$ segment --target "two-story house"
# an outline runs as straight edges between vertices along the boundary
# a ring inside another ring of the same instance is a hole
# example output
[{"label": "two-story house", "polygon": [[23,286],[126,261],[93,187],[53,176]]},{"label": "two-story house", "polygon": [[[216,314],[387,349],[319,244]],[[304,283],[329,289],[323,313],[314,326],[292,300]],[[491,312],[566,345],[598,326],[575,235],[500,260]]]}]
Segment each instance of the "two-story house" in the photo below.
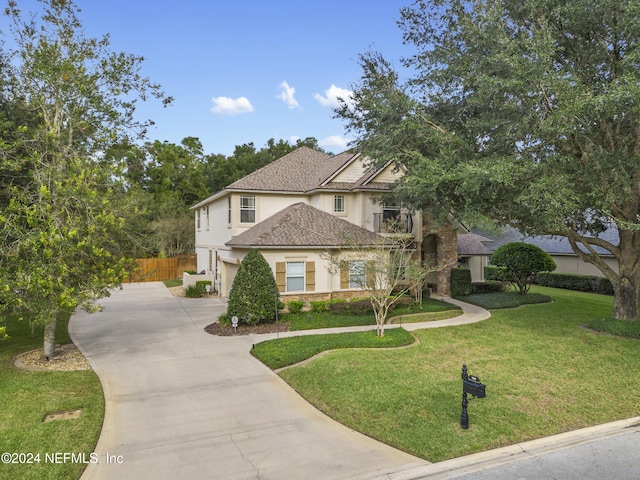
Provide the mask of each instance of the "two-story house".
[{"label": "two-story house", "polygon": [[[461,227],[434,227],[420,215],[406,211],[399,206],[380,203],[377,197],[389,189],[400,173],[390,165],[375,171],[367,169],[367,164],[360,154],[347,152],[333,156],[303,146],[293,152],[246,176],[192,207],[195,213],[198,270],[214,275],[216,279],[215,289],[222,296],[228,295],[240,262],[250,248],[259,249],[272,268],[282,297],[312,299],[345,298],[359,294],[355,279],[359,268],[336,275],[330,272],[326,252],[332,249],[345,249],[354,244],[369,245],[379,244],[384,235],[410,235],[423,255],[434,255],[442,264],[455,265],[458,258],[457,232]],[[449,267],[432,279],[439,294],[449,295]]]}]

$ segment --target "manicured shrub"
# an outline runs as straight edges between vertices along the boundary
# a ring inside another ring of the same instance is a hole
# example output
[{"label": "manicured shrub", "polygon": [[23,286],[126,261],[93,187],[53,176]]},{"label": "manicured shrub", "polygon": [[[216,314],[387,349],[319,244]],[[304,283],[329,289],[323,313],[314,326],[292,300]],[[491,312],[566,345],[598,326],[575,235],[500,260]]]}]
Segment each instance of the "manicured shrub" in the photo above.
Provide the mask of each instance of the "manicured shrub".
[{"label": "manicured shrub", "polygon": [[293,314],[297,314],[301,313],[302,309],[305,305],[305,302],[301,300],[290,300],[287,304],[289,312],[289,313]]},{"label": "manicured shrub", "polygon": [[329,302],[325,300],[317,300],[315,301],[310,301],[310,310],[314,313],[321,313],[329,309]]},{"label": "manicured shrub", "polygon": [[478,293],[482,294],[487,293],[499,293],[505,291],[505,285],[503,282],[491,281],[487,281],[482,283],[478,282],[472,284],[472,293],[474,294]]},{"label": "manicured shrub", "polygon": [[507,272],[506,268],[502,267],[492,266],[484,266],[484,277],[486,281],[490,281],[507,282]]},{"label": "manicured shrub", "polygon": [[201,290],[202,295],[206,294],[206,288],[207,286],[212,287],[212,282],[209,280],[199,280],[201,281],[196,281],[195,286]]},{"label": "manicured shrub", "polygon": [[279,294],[273,272],[260,252],[252,248],[244,258],[239,267],[229,294],[227,312],[230,317],[237,316],[240,321],[249,325],[255,325],[259,323],[275,321],[276,313],[276,306],[279,298]]},{"label": "manicured shrub", "polygon": [[188,298],[197,298],[202,297],[204,291],[200,289],[197,285],[189,285],[185,290],[185,296]]},{"label": "manicured shrub", "polygon": [[451,271],[450,281],[451,291],[451,295],[454,297],[468,295],[472,292],[471,271],[467,268],[453,268]]},{"label": "manicured shrub", "polygon": [[536,281],[536,277],[539,272],[549,272],[556,269],[556,265],[550,255],[538,247],[533,245],[522,242],[512,242],[499,247],[492,255],[490,259],[491,263],[497,266],[505,267],[507,271],[507,280],[513,284],[519,293],[526,293],[529,289],[531,284]]},{"label": "manicured shrub", "polygon": [[332,314],[339,314],[337,315],[346,314],[359,315],[366,314],[374,312],[369,299],[355,299],[347,302],[332,302],[329,309]]}]

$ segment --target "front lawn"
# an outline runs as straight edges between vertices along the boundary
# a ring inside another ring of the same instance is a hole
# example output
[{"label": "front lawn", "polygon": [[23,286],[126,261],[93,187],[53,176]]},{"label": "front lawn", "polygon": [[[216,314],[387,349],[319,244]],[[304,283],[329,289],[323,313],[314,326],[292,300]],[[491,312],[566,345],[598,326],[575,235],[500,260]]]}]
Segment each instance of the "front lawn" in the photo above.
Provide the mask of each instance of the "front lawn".
[{"label": "front lawn", "polygon": [[[544,288],[535,288],[536,292],[551,296],[555,302],[494,311],[491,319],[469,325],[414,331],[420,343],[406,349],[362,350],[337,350],[303,364],[283,371],[280,375],[314,405],[343,424],[405,451],[430,461],[437,461],[563,432],[635,416],[640,413],[640,384],[632,373],[640,370],[640,344],[638,340],[597,334],[585,328],[586,323],[609,316],[612,306],[612,297]],[[486,384],[487,398],[472,399],[469,405],[470,429],[462,430],[459,426],[461,407],[461,368],[463,363]]]},{"label": "front lawn", "polygon": [[251,351],[253,355],[272,369],[276,369],[295,364],[327,350],[350,348],[385,348],[403,346],[412,344],[415,340],[411,334],[402,328],[386,329],[384,337],[378,337],[375,331],[355,332],[336,334],[325,334],[283,338],[256,344]]},{"label": "front lawn", "polygon": [[[16,369],[13,364],[14,355],[42,347],[43,327],[36,327],[32,337],[28,322],[10,318],[6,321],[8,340],[0,340],[0,420],[0,453],[34,454],[40,454],[39,463],[3,463],[0,467],[0,478],[15,479],[78,479],[86,465],[72,462],[47,463],[45,455],[66,452],[78,455],[84,453],[87,460],[94,449],[100,433],[104,412],[103,396],[99,380],[93,371],[59,372],[29,372]],[[43,423],[45,414],[82,409],[81,418],[74,420],[62,420]],[[66,343],[70,341],[67,329],[69,314],[59,316],[56,339],[58,343]]]}]

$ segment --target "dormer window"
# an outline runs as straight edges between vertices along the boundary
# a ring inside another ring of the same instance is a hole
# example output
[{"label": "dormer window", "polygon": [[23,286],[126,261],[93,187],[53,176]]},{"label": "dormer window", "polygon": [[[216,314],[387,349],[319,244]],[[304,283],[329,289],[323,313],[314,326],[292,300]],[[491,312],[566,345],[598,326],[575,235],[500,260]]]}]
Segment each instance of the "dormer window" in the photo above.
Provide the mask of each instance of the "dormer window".
[{"label": "dormer window", "polygon": [[343,195],[335,195],[334,198],[334,208],[333,206],[334,213],[344,213],[345,211],[345,196]]}]

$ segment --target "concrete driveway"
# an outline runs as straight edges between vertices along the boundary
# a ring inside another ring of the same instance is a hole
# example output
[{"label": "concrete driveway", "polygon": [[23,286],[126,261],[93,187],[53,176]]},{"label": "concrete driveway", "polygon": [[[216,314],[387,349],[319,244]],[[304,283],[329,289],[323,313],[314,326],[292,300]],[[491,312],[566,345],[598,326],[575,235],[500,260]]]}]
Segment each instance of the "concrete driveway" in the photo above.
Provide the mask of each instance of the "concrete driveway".
[{"label": "concrete driveway", "polygon": [[251,337],[216,337],[202,331],[227,307],[218,299],[182,299],[171,296],[162,283],[129,284],[103,301],[104,311],[90,315],[80,311],[71,318],[70,331],[74,341],[86,356],[102,381],[106,404],[105,422],[96,450],[100,464],[90,464],[83,475],[82,480],[123,479],[369,479],[409,471],[428,463],[357,433],[321,414],[298,395],[275,374],[248,354],[252,343]]}]

